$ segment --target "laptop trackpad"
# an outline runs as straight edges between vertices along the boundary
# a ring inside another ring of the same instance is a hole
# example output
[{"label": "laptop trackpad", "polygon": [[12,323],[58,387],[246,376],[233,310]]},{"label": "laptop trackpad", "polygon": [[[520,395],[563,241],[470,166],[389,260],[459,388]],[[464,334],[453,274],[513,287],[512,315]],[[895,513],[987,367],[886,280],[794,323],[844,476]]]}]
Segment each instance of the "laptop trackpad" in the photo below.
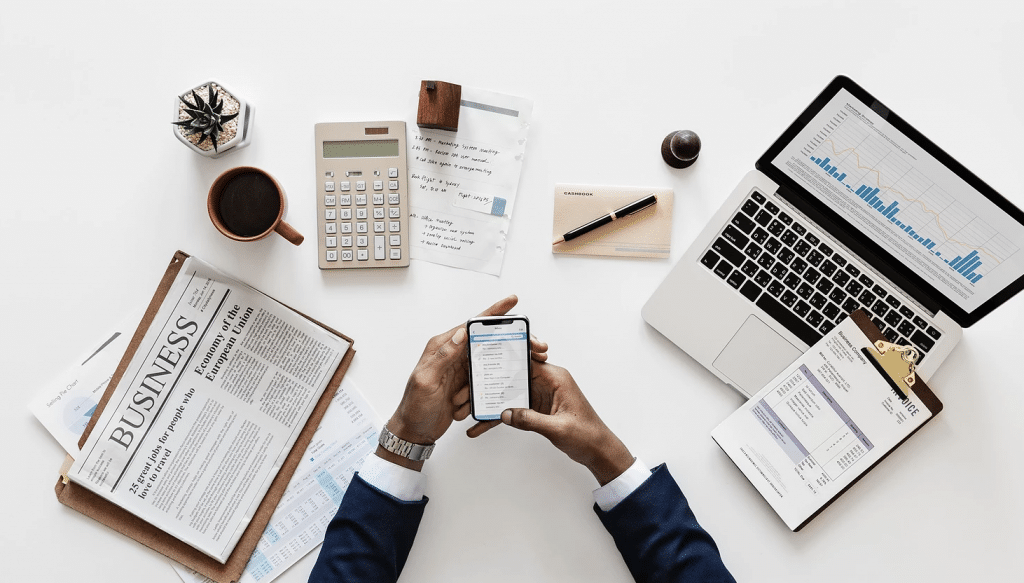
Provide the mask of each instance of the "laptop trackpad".
[{"label": "laptop trackpad", "polygon": [[752,395],[761,389],[779,373],[801,355],[802,351],[794,346],[754,315],[750,315],[715,361],[713,365],[747,393]]}]

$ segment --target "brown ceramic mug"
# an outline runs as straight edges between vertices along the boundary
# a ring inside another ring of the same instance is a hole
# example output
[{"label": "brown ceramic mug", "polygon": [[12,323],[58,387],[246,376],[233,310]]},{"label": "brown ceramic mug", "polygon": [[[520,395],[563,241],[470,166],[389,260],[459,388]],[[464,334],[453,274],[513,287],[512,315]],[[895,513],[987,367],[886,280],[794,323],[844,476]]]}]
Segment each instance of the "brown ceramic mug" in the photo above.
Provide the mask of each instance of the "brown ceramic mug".
[{"label": "brown ceramic mug", "polygon": [[224,235],[234,240],[245,242],[262,239],[275,231],[295,245],[301,244],[305,237],[282,220],[286,206],[284,190],[276,180],[266,172],[254,167],[237,167],[225,171],[214,180],[208,195],[208,213],[215,227]]}]

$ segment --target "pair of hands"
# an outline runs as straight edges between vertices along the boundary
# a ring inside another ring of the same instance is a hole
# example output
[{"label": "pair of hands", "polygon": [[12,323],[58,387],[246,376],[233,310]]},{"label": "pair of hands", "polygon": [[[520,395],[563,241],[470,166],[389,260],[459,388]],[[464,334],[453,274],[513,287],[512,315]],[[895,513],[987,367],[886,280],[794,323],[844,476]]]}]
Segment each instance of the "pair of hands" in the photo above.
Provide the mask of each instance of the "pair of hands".
[{"label": "pair of hands", "polygon": [[[531,338],[531,356],[533,360],[531,384],[531,409],[511,409],[503,412],[501,421],[478,422],[466,432],[471,437],[477,437],[500,423],[542,435],[572,459],[588,467],[602,487],[630,467],[634,459],[627,448],[603,422],[589,403],[567,370],[547,363],[547,344]],[[387,424],[390,431],[404,440],[421,444],[435,443],[447,430],[454,421],[464,420],[471,412],[465,325],[461,324],[430,339],[410,377],[398,408]],[[482,312],[481,316],[505,315],[517,304],[518,298],[513,295],[498,302]],[[378,447],[377,456],[418,471],[424,462],[414,462]]]}]

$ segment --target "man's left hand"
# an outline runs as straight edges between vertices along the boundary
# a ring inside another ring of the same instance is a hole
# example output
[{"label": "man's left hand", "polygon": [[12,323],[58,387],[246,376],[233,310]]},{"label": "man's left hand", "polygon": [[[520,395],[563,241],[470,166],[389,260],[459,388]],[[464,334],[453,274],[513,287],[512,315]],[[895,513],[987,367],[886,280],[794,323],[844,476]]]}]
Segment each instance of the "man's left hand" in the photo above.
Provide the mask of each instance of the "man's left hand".
[{"label": "man's left hand", "polygon": [[[446,431],[454,420],[462,420],[469,416],[471,409],[468,379],[468,351],[465,346],[466,336],[466,323],[461,323],[451,329],[430,339],[409,379],[402,399],[396,411],[387,424],[388,429],[399,438],[414,443],[425,445],[435,443]],[[504,315],[517,304],[518,298],[513,294],[481,312],[480,316]],[[418,470],[423,462],[411,462],[378,447],[378,456]],[[547,357],[548,345],[531,338],[532,358],[543,362]]]}]

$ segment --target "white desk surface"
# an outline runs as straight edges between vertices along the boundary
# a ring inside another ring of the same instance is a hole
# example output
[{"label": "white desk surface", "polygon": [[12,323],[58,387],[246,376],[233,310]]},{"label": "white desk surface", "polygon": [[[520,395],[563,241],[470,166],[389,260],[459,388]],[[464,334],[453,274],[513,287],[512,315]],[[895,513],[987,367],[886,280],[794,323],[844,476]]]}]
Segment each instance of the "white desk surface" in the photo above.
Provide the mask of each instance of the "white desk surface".
[{"label": "white desk surface", "polygon": [[[0,18],[0,180],[5,208],[0,213],[0,365],[7,404],[0,411],[4,447],[2,579],[12,581],[177,582],[165,558],[58,504],[52,490],[64,452],[26,408],[32,396],[113,323],[148,300],[173,250],[185,249],[354,337],[358,352],[350,373],[383,418],[391,414],[427,338],[511,292],[517,293],[537,335],[551,344],[551,361],[568,367],[609,426],[648,464],[666,462],[740,581],[947,581],[1012,579],[1024,534],[1019,330],[1024,326],[1024,299],[1017,297],[970,330],[931,382],[947,409],[800,533],[791,533],[713,442],[709,431],[739,405],[742,399],[642,321],[639,310],[691,240],[760,154],[837,72],[851,76],[1017,205],[1024,206],[1019,172],[1024,6],[1007,2],[839,2],[816,8],[801,2],[427,2],[207,3],[9,2]],[[439,79],[534,99],[533,123],[500,278],[419,261],[402,270],[322,272],[316,268],[313,125],[323,121],[402,119],[414,124],[420,79]],[[464,436],[469,422],[453,425],[428,463],[430,502],[402,579],[406,581],[629,581],[629,572],[591,509],[592,476],[538,437],[501,428],[475,442]],[[672,259],[667,261],[558,257],[549,252],[553,185],[557,182],[670,186],[676,190]],[[205,196],[215,175],[238,164],[261,166],[280,180],[290,196],[288,219],[308,240],[298,248],[277,237],[242,245],[219,235],[206,216]],[[167,119],[175,93],[211,78],[222,81],[255,105],[255,133],[251,146],[215,161],[199,157],[174,139]],[[704,141],[699,161],[688,170],[672,170],[659,157],[660,140],[676,129],[694,129]],[[311,554],[282,576],[281,582],[304,582],[315,560]]]}]

